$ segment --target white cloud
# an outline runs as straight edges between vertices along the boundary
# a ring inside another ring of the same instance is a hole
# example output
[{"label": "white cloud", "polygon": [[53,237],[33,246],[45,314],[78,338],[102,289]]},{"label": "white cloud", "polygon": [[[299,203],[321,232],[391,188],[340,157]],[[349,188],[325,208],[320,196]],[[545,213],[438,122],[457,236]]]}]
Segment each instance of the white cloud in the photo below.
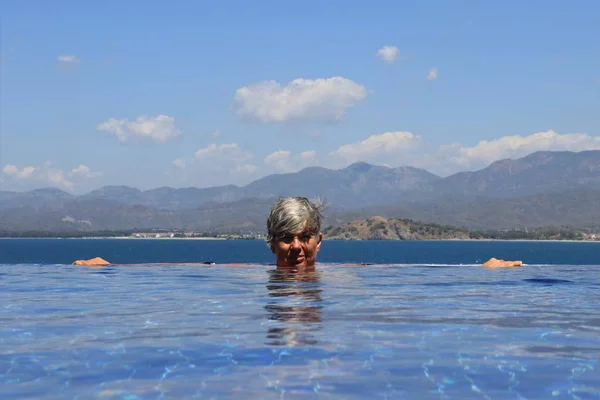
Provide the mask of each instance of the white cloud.
[{"label": "white cloud", "polygon": [[250,174],[254,173],[257,169],[257,167],[253,165],[249,164],[245,164],[243,165],[238,165],[234,170],[234,172],[241,174]]},{"label": "white cloud", "polygon": [[317,159],[316,158],[316,151],[310,150],[312,151],[307,151],[299,153],[297,157],[298,157],[298,159],[303,161],[304,162],[305,162]]},{"label": "white cloud", "polygon": [[432,81],[437,79],[438,75],[438,71],[437,68],[431,68],[428,72],[427,77],[426,75],[426,80]]},{"label": "white cloud", "polygon": [[294,156],[292,156],[290,151],[278,150],[265,157],[264,162],[270,169],[279,172],[296,172],[309,166],[319,165],[316,151],[308,151],[302,152]]},{"label": "white cloud", "polygon": [[[344,167],[353,162],[363,161],[378,165],[384,165],[392,167],[403,166],[412,166],[426,169],[440,175],[447,175],[461,171],[485,168],[495,161],[508,158],[520,158],[537,151],[571,151],[600,150],[600,136],[594,136],[584,133],[559,134],[552,130],[523,136],[517,135],[505,136],[491,141],[483,140],[471,147],[457,143],[434,146],[424,143],[421,136],[410,132],[389,132],[371,135],[360,142],[345,144],[320,159],[314,153],[302,167],[319,164],[331,168]],[[278,171],[294,171],[299,169],[290,152],[280,150],[269,155],[264,163]]]},{"label": "white cloud", "polygon": [[237,89],[234,100],[236,109],[239,116],[264,123],[309,122],[333,122],[341,120],[349,109],[355,106],[367,96],[367,88],[351,80],[341,77],[333,77],[325,79],[297,79],[284,86],[274,81],[261,82]]},{"label": "white cloud", "polygon": [[74,188],[74,183],[68,180],[61,169],[53,168],[49,162],[40,167],[27,166],[20,169],[14,165],[5,165],[2,170],[2,171],[6,176],[19,181],[31,181],[40,182],[64,189],[70,190]]},{"label": "white cloud", "polygon": [[269,154],[263,159],[264,164],[259,168],[250,162],[253,158],[251,153],[244,151],[235,143],[217,145],[212,144],[195,152],[197,156],[187,160],[180,159],[173,162],[188,171],[195,171],[197,177],[208,185],[227,183],[246,184],[248,179],[273,173],[296,172],[306,167],[319,165],[330,168],[341,168],[358,161],[364,161],[377,165],[385,165],[390,167],[411,166],[422,168],[443,176],[461,171],[485,168],[493,162],[505,158],[518,158],[540,150],[558,151],[562,150],[575,151],[600,149],[600,136],[591,136],[585,133],[559,134],[553,131],[542,132],[523,136],[516,135],[503,137],[488,141],[481,141],[472,146],[457,143],[438,146],[427,144],[420,135],[411,132],[395,131],[371,135],[361,141],[345,144],[334,150],[320,156],[314,151],[307,151],[300,153],[280,149]]},{"label": "white cloud", "polygon": [[385,46],[383,47],[377,51],[377,56],[381,58],[385,63],[391,64],[395,61],[398,55],[399,51],[398,47],[392,46]]},{"label": "white cloud", "polygon": [[200,159],[211,156],[211,155],[215,154],[220,151],[221,146],[218,147],[217,145],[213,143],[208,146],[209,147],[203,148],[199,148],[195,153],[195,157],[199,159]]},{"label": "white cloud", "polygon": [[591,136],[585,133],[559,134],[552,130],[548,131],[536,133],[526,136],[515,135],[502,137],[491,141],[484,140],[471,147],[454,144],[440,146],[438,150],[438,158],[450,166],[455,166],[459,169],[483,168],[495,161],[507,158],[519,158],[537,151],[573,151],[596,150],[600,149],[600,136]]},{"label": "white cloud", "polygon": [[[30,188],[36,184],[42,184],[56,187],[67,190],[74,189],[77,181],[85,180],[101,176],[101,173],[91,171],[88,166],[81,164],[78,167],[74,168],[67,174],[60,168],[53,167],[51,162],[47,162],[40,166],[25,166],[20,169],[17,166],[9,164],[4,166],[2,170],[5,182],[12,181],[12,184],[24,188]],[[75,181],[75,182],[67,178],[67,175]]]},{"label": "white cloud", "polygon": [[221,134],[221,130],[219,129],[216,130],[211,133],[211,136],[215,138],[220,136]]},{"label": "white cloud", "polygon": [[72,169],[69,173],[70,178],[71,177],[79,177],[87,179],[90,179],[96,177],[101,176],[101,173],[93,172],[92,172],[88,166],[81,164],[76,168]]},{"label": "white cloud", "polygon": [[360,142],[356,143],[342,145],[338,149],[331,153],[330,156],[344,161],[350,163],[360,161],[372,162],[376,164],[402,164],[402,159],[398,158],[420,146],[421,142],[421,137],[409,132],[387,132],[380,134],[375,134]]},{"label": "white cloud", "polygon": [[232,143],[217,145],[213,143],[207,147],[198,149],[195,153],[196,159],[207,159],[218,158],[222,160],[242,162],[251,159],[252,157],[251,153],[242,150],[237,143]]},{"label": "white cloud", "polygon": [[36,168],[32,166],[28,166],[24,167],[20,170],[14,165],[5,165],[3,169],[3,173],[10,177],[13,177],[17,179],[27,179],[31,178],[33,174],[36,170]]},{"label": "white cloud", "polygon": [[174,160],[173,163],[175,166],[183,170],[186,166],[186,162],[185,159],[181,158]]},{"label": "white cloud", "polygon": [[253,154],[240,148],[237,143],[229,143],[218,145],[213,143],[205,148],[201,148],[196,151],[193,163],[197,166],[201,166],[202,171],[224,171],[230,173],[250,173],[255,171],[256,167],[247,162],[253,159]]},{"label": "white cloud", "polygon": [[98,125],[96,129],[107,132],[115,136],[120,142],[125,143],[132,137],[148,138],[153,140],[158,143],[163,143],[182,134],[176,127],[174,122],[174,118],[166,115],[157,115],[156,117],[138,116],[135,121],[130,121],[126,119],[118,119],[112,118]]},{"label": "white cloud", "polygon": [[58,55],[58,60],[63,63],[73,64],[78,63],[80,63],[81,59],[74,55],[60,55],[59,57]]},{"label": "white cloud", "polygon": [[537,151],[571,151],[600,150],[600,136],[593,136],[583,133],[560,134],[552,130],[523,136],[517,135],[505,136],[491,141],[483,140],[472,146],[467,146],[457,143],[432,147],[422,143],[421,136],[408,132],[389,132],[377,135],[373,135],[360,142],[340,146],[336,151],[330,153],[324,164],[333,167],[345,166],[355,161],[364,161],[379,165],[387,165],[393,167],[402,166],[412,166],[426,169],[440,175],[447,175],[461,171],[482,169],[499,160],[509,158],[520,158]]},{"label": "white cloud", "polygon": [[63,171],[59,169],[50,169],[44,172],[42,178],[51,184],[57,187],[65,189],[72,190],[74,186],[74,183],[68,180],[65,176]]},{"label": "white cloud", "polygon": [[255,157],[252,153],[243,149],[236,143],[217,144],[213,143],[206,147],[197,149],[193,156],[180,158],[173,160],[173,165],[177,168],[175,177],[183,183],[203,187],[227,184],[244,184],[248,183],[247,179],[258,170],[257,166],[253,165],[250,161]]},{"label": "white cloud", "polygon": [[272,153],[265,157],[264,161],[266,165],[274,166],[283,161],[289,158],[289,157],[291,153],[290,151],[279,150]]}]

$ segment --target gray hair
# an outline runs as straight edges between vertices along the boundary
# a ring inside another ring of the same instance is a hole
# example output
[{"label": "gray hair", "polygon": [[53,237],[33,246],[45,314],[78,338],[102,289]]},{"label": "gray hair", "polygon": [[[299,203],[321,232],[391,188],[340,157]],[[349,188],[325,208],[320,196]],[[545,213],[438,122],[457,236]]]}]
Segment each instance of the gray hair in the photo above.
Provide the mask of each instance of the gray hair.
[{"label": "gray hair", "polygon": [[313,203],[304,197],[290,197],[288,198],[278,198],[271,208],[267,221],[267,231],[268,229],[267,242],[270,244],[288,234],[299,234],[303,232],[308,232],[312,234],[318,234],[321,229],[323,203],[317,198]]}]

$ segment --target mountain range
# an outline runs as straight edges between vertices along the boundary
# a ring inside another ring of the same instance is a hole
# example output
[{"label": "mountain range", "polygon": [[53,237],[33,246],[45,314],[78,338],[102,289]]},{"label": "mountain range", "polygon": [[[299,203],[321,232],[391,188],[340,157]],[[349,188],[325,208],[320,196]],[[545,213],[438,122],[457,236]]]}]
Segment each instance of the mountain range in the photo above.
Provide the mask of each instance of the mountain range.
[{"label": "mountain range", "polygon": [[311,166],[295,173],[269,175],[242,187],[229,185],[206,188],[176,188],[164,187],[144,191],[126,186],[106,186],[82,195],[76,196],[55,188],[46,188],[23,192],[0,191],[0,231],[72,231],[174,229],[220,232],[263,232],[269,207],[277,196],[294,196],[319,197],[327,203],[326,224],[334,225],[378,215],[390,218],[405,218],[452,225],[472,229],[503,229],[563,225],[578,227],[600,227],[600,151],[563,152],[536,152],[521,158],[499,160],[478,171],[460,172],[447,177],[440,177],[425,170],[408,166],[393,168],[358,162],[339,170]]}]

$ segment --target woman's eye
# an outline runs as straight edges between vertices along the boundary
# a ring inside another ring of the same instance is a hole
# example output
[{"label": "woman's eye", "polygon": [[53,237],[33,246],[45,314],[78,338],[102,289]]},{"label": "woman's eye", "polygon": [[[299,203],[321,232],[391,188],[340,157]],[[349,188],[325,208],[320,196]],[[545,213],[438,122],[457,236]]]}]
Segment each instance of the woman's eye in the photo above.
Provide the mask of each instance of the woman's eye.
[{"label": "woman's eye", "polygon": [[281,238],[281,241],[285,243],[291,243],[293,240],[293,236],[285,236]]}]

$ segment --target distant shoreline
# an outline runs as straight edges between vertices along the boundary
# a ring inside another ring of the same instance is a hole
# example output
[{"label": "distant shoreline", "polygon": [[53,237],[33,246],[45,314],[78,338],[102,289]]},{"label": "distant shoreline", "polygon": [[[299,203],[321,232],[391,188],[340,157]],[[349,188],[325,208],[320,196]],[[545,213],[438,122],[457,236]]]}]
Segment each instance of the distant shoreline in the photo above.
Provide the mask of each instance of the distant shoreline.
[{"label": "distant shoreline", "polygon": [[404,240],[400,239],[333,239],[323,238],[327,241],[370,241],[393,242],[407,242],[430,241],[459,242],[570,242],[593,243],[600,243],[600,240],[585,240],[563,239],[492,239],[488,238],[478,239],[407,239]]},{"label": "distant shoreline", "polygon": [[[235,238],[213,237],[158,237],[160,238],[148,237],[141,238],[126,236],[84,237],[59,236],[53,237],[13,236],[11,237],[0,237],[0,240],[17,239],[31,239],[42,240],[47,239],[80,240],[101,240],[105,239],[114,240],[188,240],[219,241],[235,240],[254,241],[263,241],[266,239],[260,238]],[[600,243],[600,240],[584,240],[562,239],[492,239],[488,238],[476,239],[411,239],[407,240],[395,239],[351,239],[329,238],[324,238],[324,241],[366,241],[389,242],[409,242],[432,241],[457,242],[557,242],[580,243]]]},{"label": "distant shoreline", "polygon": [[178,237],[170,237],[150,238],[152,237],[144,238],[140,238],[125,236],[104,236],[92,237],[94,236],[86,237],[62,236],[47,237],[21,236],[13,236],[11,237],[0,237],[0,239],[55,239],[86,240],[100,240],[107,239],[130,240],[263,240],[261,239],[241,239],[233,238],[231,239],[227,238],[215,237],[188,237],[184,238]]}]

